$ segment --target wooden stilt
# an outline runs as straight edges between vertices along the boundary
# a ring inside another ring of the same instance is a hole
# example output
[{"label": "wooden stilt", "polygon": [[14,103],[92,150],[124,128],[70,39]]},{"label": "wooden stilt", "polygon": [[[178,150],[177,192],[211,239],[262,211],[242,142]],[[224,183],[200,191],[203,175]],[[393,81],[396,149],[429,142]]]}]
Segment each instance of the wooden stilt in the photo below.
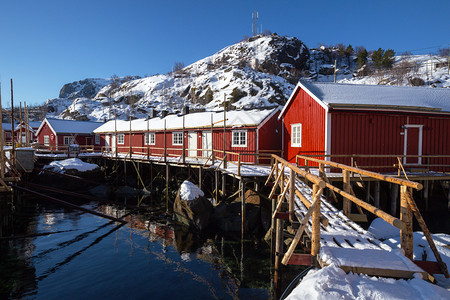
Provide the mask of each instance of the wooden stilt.
[{"label": "wooden stilt", "polygon": [[202,176],[202,168],[200,165],[199,170],[198,178],[199,176],[198,183],[199,181],[198,185],[201,190],[202,188],[202,179],[203,181]]},{"label": "wooden stilt", "polygon": [[219,189],[218,178],[219,174],[217,170],[213,172],[215,173],[215,174],[214,178],[215,192],[215,202],[218,203],[218,197]]},{"label": "wooden stilt", "polygon": [[399,193],[399,185],[395,184],[396,183],[391,183],[391,205],[390,209],[392,217],[393,216],[397,216],[397,205]]},{"label": "wooden stilt", "polygon": [[243,240],[246,232],[246,213],[245,194],[245,184],[244,180],[241,179],[240,183],[241,197],[241,237]]},{"label": "wooden stilt", "polygon": [[312,212],[312,222],[311,245],[311,255],[313,256],[317,256],[319,252],[320,248],[320,205],[321,207],[320,198],[321,194],[323,190],[323,189],[320,188],[318,184],[314,184],[313,187],[313,198],[316,198],[318,196],[318,201]]},{"label": "wooden stilt", "polygon": [[426,180],[424,182],[423,196],[425,204],[425,211],[428,211],[429,209],[429,182],[430,181]]},{"label": "wooden stilt", "polygon": [[400,218],[404,225],[403,229],[400,230],[401,242],[401,247],[405,252],[405,256],[412,260],[413,258],[413,229],[412,225],[413,225],[412,213],[409,207],[406,194],[408,192],[408,188],[405,186],[401,186],[400,205]]},{"label": "wooden stilt", "polygon": [[166,163],[166,193],[165,191],[166,197],[166,212],[169,212],[169,174],[169,164]]},{"label": "wooden stilt", "polygon": [[380,208],[380,181],[376,181],[375,184],[375,188],[374,201],[375,207]]},{"label": "wooden stilt", "polygon": [[224,173],[222,173],[222,193],[221,195],[222,201],[225,200],[226,196],[226,177]]},{"label": "wooden stilt", "polygon": [[[350,172],[346,170],[344,170],[342,171],[343,181],[343,187],[345,192],[350,194],[351,189],[350,182]],[[343,208],[344,214],[348,217],[350,216],[351,210],[351,201],[349,200],[344,197],[343,202]]]},{"label": "wooden stilt", "polygon": [[283,225],[284,221],[280,219],[276,218],[276,232],[275,253],[275,257],[274,280],[274,293],[275,291],[274,299],[279,299],[281,296],[282,291],[281,286],[282,281],[281,268],[281,261],[283,253]]}]

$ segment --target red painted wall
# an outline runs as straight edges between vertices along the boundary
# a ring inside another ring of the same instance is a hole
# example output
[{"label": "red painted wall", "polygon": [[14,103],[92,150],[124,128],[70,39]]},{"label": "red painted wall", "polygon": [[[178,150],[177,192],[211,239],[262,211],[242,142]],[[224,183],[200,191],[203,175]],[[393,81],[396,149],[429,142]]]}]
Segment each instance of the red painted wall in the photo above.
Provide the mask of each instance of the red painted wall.
[{"label": "red painted wall", "polygon": [[[299,88],[286,110],[283,117],[283,134],[284,138],[283,145],[283,157],[290,162],[295,162],[296,155],[301,154],[324,154],[325,150],[325,120],[326,114],[325,109],[303,90]],[[302,147],[291,147],[291,124],[302,123]]]},{"label": "red painted wall", "polygon": [[[280,113],[279,110],[259,128],[257,133],[258,137],[258,150],[260,153],[275,154],[281,156],[282,134],[282,124],[278,117]],[[261,164],[270,164],[270,158],[261,158],[259,162]]]},{"label": "red painted wall", "polygon": [[[50,146],[56,146],[57,137],[54,134],[47,122],[45,122],[38,135],[38,143],[44,145],[44,136],[48,135],[50,137],[49,142],[50,142]],[[52,137],[52,136],[54,136],[53,140]]]},{"label": "red painted wall", "polygon": [[[366,154],[403,155],[404,151],[404,125],[409,124],[424,125],[423,132],[422,155],[450,155],[450,139],[449,135],[450,129],[450,116],[447,117],[434,115],[393,112],[378,112],[332,111],[332,127],[331,154]],[[388,166],[398,163],[396,158],[358,158],[357,161],[358,166],[362,167],[367,165]],[[432,164],[450,165],[450,158],[432,158],[428,162]],[[351,164],[350,159],[337,158],[332,160],[347,164]],[[433,170],[443,170],[446,168],[436,167]],[[379,171],[389,171],[389,169],[376,169]]]}]

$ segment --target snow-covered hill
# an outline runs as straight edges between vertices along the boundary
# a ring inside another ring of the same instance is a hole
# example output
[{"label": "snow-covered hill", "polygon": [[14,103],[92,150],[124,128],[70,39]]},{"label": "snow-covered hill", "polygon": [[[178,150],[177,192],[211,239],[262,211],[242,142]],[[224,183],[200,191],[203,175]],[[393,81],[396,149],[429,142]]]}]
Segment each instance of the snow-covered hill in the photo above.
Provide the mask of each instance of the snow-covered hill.
[{"label": "snow-covered hill", "polygon": [[[358,84],[395,84],[404,85],[431,84],[437,87],[450,87],[450,80],[446,67],[435,63],[436,70],[426,66],[425,62],[430,62],[430,57],[424,56],[397,57],[393,70],[398,66],[398,70],[409,70],[404,72],[379,72],[372,76],[355,77],[356,69],[355,55],[339,56],[339,50],[322,47],[310,50],[298,38],[278,36],[274,34],[269,36],[257,36],[227,47],[217,53],[171,73],[143,78],[131,77],[104,79],[87,79],[63,86],[59,98],[46,101],[50,116],[83,120],[101,120],[113,118],[115,113],[121,119],[146,117],[151,109],[159,111],[166,110],[170,113],[181,111],[182,107],[187,105],[193,110],[218,110],[223,108],[225,102],[230,109],[274,107],[285,103],[300,78],[321,81],[334,81],[334,58],[337,62],[337,81]],[[429,69],[427,77],[424,72]]]}]

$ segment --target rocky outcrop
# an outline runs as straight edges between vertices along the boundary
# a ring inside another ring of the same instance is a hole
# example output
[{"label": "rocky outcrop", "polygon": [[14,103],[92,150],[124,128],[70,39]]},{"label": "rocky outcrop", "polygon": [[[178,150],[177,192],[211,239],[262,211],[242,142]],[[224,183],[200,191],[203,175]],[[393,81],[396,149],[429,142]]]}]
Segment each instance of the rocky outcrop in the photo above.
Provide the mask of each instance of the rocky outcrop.
[{"label": "rocky outcrop", "polygon": [[199,230],[204,230],[209,225],[211,214],[213,210],[212,204],[204,197],[204,193],[196,186],[192,183],[188,181],[184,181],[178,191],[173,208],[175,220],[181,223]]}]

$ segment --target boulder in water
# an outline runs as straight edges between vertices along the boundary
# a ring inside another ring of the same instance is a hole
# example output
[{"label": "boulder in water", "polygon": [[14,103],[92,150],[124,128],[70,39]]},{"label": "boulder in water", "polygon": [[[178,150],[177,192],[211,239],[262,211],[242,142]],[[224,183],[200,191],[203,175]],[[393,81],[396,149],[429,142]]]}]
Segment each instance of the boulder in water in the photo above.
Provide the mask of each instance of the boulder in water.
[{"label": "boulder in water", "polygon": [[177,194],[174,205],[174,217],[177,221],[189,226],[191,226],[199,230],[205,229],[209,224],[213,207],[211,203],[204,197],[204,193],[194,184],[188,181],[184,181],[180,187]]}]

